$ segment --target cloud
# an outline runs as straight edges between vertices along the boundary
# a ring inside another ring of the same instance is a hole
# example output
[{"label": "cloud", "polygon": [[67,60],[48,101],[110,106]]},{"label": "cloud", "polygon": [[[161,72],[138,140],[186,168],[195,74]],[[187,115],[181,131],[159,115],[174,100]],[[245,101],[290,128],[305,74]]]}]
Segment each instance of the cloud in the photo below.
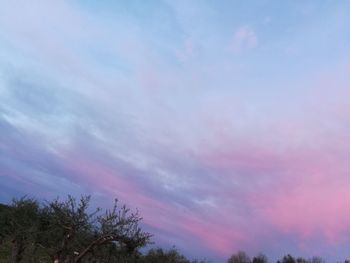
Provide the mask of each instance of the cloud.
[{"label": "cloud", "polygon": [[[326,248],[343,242],[350,226],[344,218],[349,218],[347,187],[350,183],[347,174],[350,169],[347,158],[350,154],[349,145],[348,68],[341,70],[326,81],[313,79],[315,75],[293,79],[288,68],[280,79],[275,73],[284,69],[278,65],[271,69],[271,74],[265,74],[266,62],[258,57],[246,68],[237,66],[227,54],[227,31],[212,21],[216,10],[208,6],[202,10],[193,2],[172,2],[163,10],[167,23],[148,21],[149,13],[137,17],[90,12],[77,4],[72,5],[64,1],[54,4],[41,1],[35,4],[22,1],[23,8],[19,9],[13,4],[6,4],[0,12],[0,35],[5,41],[0,44],[2,59],[0,63],[0,181],[3,188],[0,197],[7,198],[14,194],[41,194],[43,198],[70,193],[91,193],[98,196],[101,204],[117,196],[132,207],[138,207],[148,228],[153,230],[157,238],[168,245],[176,241],[175,245],[188,251],[194,249],[201,255],[225,257],[239,248],[254,253],[273,244],[276,253],[286,246],[297,251],[304,244],[316,239]],[[257,48],[258,41],[255,29],[247,25],[238,28],[231,40],[230,51],[238,54]],[[327,75],[315,66],[316,75]],[[21,17],[22,23],[16,22],[15,17]],[[315,82],[313,89],[308,86]]]},{"label": "cloud", "polygon": [[177,50],[176,53],[176,55],[181,62],[184,62],[189,59],[193,57],[195,53],[195,49],[193,41],[189,38],[185,40],[182,48]]},{"label": "cloud", "polygon": [[234,34],[231,45],[231,50],[235,53],[240,53],[246,50],[252,49],[256,47],[258,44],[258,40],[255,32],[253,28],[247,25],[239,28]]}]

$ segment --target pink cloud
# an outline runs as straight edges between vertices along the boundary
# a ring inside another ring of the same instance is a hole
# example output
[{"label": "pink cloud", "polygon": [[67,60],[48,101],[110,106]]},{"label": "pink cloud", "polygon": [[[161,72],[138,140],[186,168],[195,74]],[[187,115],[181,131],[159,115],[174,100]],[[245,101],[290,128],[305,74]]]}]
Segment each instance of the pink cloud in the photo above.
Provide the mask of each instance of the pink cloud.
[{"label": "pink cloud", "polygon": [[203,246],[214,251],[219,254],[226,256],[233,250],[238,241],[243,239],[242,233],[237,229],[229,226],[218,217],[207,214],[193,212],[186,208],[181,208],[174,203],[170,203],[152,196],[151,193],[145,191],[142,186],[133,180],[130,180],[118,171],[110,168],[105,164],[87,158],[82,152],[65,152],[65,166],[68,171],[72,172],[70,179],[74,181],[83,182],[88,186],[93,186],[94,191],[101,192],[112,197],[118,197],[121,201],[126,202],[133,207],[138,207],[142,214],[144,223],[157,229],[169,232],[174,236],[178,236],[182,241],[186,243],[188,239],[194,240]]},{"label": "pink cloud", "polygon": [[[321,234],[330,245],[343,241],[350,229],[350,223],[347,219],[350,215],[350,193],[349,188],[350,180],[347,176],[350,170],[350,165],[342,158],[332,158],[333,154],[327,153],[327,149],[321,149],[320,152],[314,151],[298,152],[299,156],[294,152],[286,152],[279,155],[260,152],[260,158],[255,158],[257,152],[252,152],[252,157],[242,156],[234,154],[229,156],[213,158],[213,164],[217,167],[234,170],[241,172],[241,178],[253,173],[246,184],[239,184],[240,189],[240,199],[250,211],[262,221],[287,234],[297,233],[302,240],[309,240]],[[220,196],[224,200],[229,200],[229,196]],[[236,181],[243,180],[238,176]]]},{"label": "pink cloud", "polygon": [[[210,137],[211,142],[200,149],[194,157],[198,159],[203,166],[210,168],[217,177],[217,186],[222,190],[216,192],[215,196],[219,201],[218,209],[246,220],[241,229],[248,239],[254,238],[249,229],[255,229],[258,237],[263,231],[255,227],[260,225],[289,236],[297,236],[300,248],[307,249],[310,240],[317,238],[330,246],[337,245],[345,241],[350,230],[350,223],[348,219],[350,215],[350,164],[348,158],[350,154],[350,142],[348,122],[349,110],[346,100],[348,93],[347,89],[349,80],[343,69],[340,73],[332,74],[327,81],[319,81],[301,106],[302,116],[296,114],[292,118],[269,119],[269,129],[257,125],[255,132],[256,136],[237,134],[224,123],[222,128],[216,127]],[[240,207],[228,210],[225,204],[230,203],[233,207],[235,202],[240,203]],[[245,209],[247,214],[239,215],[240,208]],[[260,238],[254,239],[250,243],[251,245]],[[215,129],[225,133],[215,133]],[[238,222],[232,222],[236,227]],[[248,213],[252,218],[247,217]]]}]

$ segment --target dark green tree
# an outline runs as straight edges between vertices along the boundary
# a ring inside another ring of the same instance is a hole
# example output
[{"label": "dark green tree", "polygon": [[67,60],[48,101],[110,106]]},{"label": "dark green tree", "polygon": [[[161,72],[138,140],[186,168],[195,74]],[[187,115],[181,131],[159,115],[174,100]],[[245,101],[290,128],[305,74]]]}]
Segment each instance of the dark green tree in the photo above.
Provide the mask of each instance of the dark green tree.
[{"label": "dark green tree", "polygon": [[325,263],[325,260],[324,259],[320,257],[315,256],[313,257],[309,260],[308,259],[308,263]]},{"label": "dark green tree", "polygon": [[228,260],[227,262],[230,263],[250,263],[251,261],[248,255],[243,251],[238,251],[237,253],[232,255]]},{"label": "dark green tree", "polygon": [[289,254],[285,256],[284,256],[281,261],[278,262],[285,263],[296,263],[296,260]]},{"label": "dark green tree", "polygon": [[120,207],[118,205],[118,201],[116,200],[112,210],[106,210],[104,214],[97,216],[97,227],[95,230],[93,239],[85,248],[80,251],[74,262],[78,263],[89,253],[103,245],[113,243],[120,254],[125,254],[129,256],[137,254],[138,249],[148,244],[152,235],[144,231],[140,228],[139,224],[142,219],[137,212],[135,213],[129,211],[131,210],[124,205]]},{"label": "dark green tree", "polygon": [[86,258],[96,258],[99,249],[103,247],[105,252],[110,252],[104,256],[111,257],[111,253],[117,254],[117,253],[130,255],[136,253],[137,249],[144,246],[149,242],[151,235],[145,232],[138,226],[142,218],[137,213],[133,213],[124,205],[119,208],[117,200],[112,208],[100,214],[100,208],[88,213],[90,196],[83,196],[78,203],[75,198],[69,196],[66,201],[55,200],[46,204],[42,210],[41,225],[40,245],[46,248],[53,262],[58,263],[77,263]]},{"label": "dark green tree", "polygon": [[94,217],[99,210],[97,209],[90,213],[86,212],[89,206],[90,198],[89,196],[83,196],[78,203],[72,196],[68,196],[68,200],[62,201],[56,199],[50,202],[46,202],[41,210],[40,233],[38,240],[40,246],[44,247],[53,262],[73,262],[77,252],[85,246],[88,241],[92,238],[94,230]]},{"label": "dark green tree", "polygon": [[253,258],[252,263],[267,263],[268,261],[267,256],[261,253],[257,255]]},{"label": "dark green tree", "polygon": [[36,235],[38,231],[39,211],[39,204],[33,199],[24,197],[20,199],[13,199],[12,203],[8,206],[2,206],[0,212],[0,225],[1,233],[0,240],[1,238],[1,243],[6,242],[10,242],[11,252],[9,262],[14,263],[20,262],[23,257],[25,250],[29,245],[33,245],[35,242]]},{"label": "dark green tree", "polygon": [[139,225],[141,218],[137,212],[131,212],[125,205],[120,207],[116,199],[112,209],[103,212],[99,209],[89,210],[90,196],[82,196],[79,201],[70,196],[64,201],[57,199],[50,202],[46,202],[40,206],[34,199],[26,198],[15,200],[9,205],[0,205],[0,260],[13,263],[21,262],[29,263],[44,262],[67,263],[90,262],[124,262],[120,260],[132,259],[134,263],[140,256],[138,249],[149,243],[151,235],[141,229]]},{"label": "dark green tree", "polygon": [[141,262],[144,263],[152,262],[155,263],[190,263],[190,262],[186,257],[182,255],[175,249],[173,249],[166,251],[160,248],[156,249],[153,249],[149,250],[147,254],[143,256]]},{"label": "dark green tree", "polygon": [[309,261],[301,257],[300,257],[296,259],[296,262],[299,263],[309,263]]}]

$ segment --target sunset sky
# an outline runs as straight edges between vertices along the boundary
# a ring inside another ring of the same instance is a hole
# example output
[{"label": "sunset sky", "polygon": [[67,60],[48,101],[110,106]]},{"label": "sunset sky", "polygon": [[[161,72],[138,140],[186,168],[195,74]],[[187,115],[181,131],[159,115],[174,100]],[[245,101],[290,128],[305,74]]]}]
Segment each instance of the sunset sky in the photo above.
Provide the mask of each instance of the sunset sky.
[{"label": "sunset sky", "polygon": [[155,245],[168,248],[174,245],[187,256],[212,259],[214,263],[223,263],[228,256],[238,250],[244,250],[251,255],[262,251],[272,260],[289,253],[298,256],[320,255],[332,263],[350,256],[350,1],[296,1],[146,0],[109,1],[95,0],[0,0],[0,202],[8,202],[13,197],[27,194],[44,200],[58,196],[92,194],[95,206],[110,207],[116,197],[133,209],[138,209],[143,218],[144,228],[153,233]]}]

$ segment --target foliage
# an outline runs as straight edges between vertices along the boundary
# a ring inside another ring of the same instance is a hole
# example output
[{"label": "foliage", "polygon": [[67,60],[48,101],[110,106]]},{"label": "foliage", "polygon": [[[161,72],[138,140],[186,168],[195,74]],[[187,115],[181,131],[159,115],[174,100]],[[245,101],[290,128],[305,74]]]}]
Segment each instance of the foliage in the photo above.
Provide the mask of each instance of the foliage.
[{"label": "foliage", "polygon": [[249,256],[243,251],[238,251],[237,253],[232,255],[228,260],[228,263],[249,263],[251,262]]},{"label": "foliage", "polygon": [[160,248],[156,248],[158,249],[153,249],[149,250],[147,254],[141,257],[140,263],[150,263],[148,262],[157,263],[206,263],[206,261],[204,260],[195,260],[191,261],[187,259],[184,255],[180,254],[176,249],[164,250]]},{"label": "foliage", "polygon": [[166,251],[160,248],[156,249],[152,249],[143,257],[141,262],[145,262],[164,263],[190,263],[183,255],[179,254],[177,250],[173,249]]},{"label": "foliage", "polygon": [[284,256],[282,260],[281,259],[281,263],[296,263],[296,260],[292,256],[288,254],[289,255]]},{"label": "foliage", "polygon": [[39,206],[37,202],[33,199],[23,197],[18,200],[14,199],[9,207],[2,206],[0,216],[1,239],[1,243],[11,244],[11,249],[10,262],[17,262],[21,261],[25,251],[26,244],[33,244],[35,240],[38,231],[39,211]]},{"label": "foliage", "polygon": [[252,263],[267,263],[268,261],[267,257],[266,256],[266,255],[259,253],[261,254],[259,254],[253,258]]},{"label": "foliage", "polygon": [[[309,261],[309,263],[325,263],[325,260],[320,257],[317,257],[316,256],[312,257]],[[345,261],[346,263],[346,260]]]},{"label": "foliage", "polygon": [[30,258],[36,262],[47,262],[52,261],[56,263],[74,263],[91,261],[96,262],[103,260],[112,259],[114,255],[129,257],[137,254],[139,248],[148,244],[151,237],[149,233],[143,231],[139,226],[141,219],[137,212],[132,212],[125,206],[119,206],[116,199],[112,209],[108,209],[103,214],[100,208],[88,213],[90,196],[83,196],[78,202],[72,196],[68,196],[68,200],[62,201],[58,199],[45,203],[40,206],[36,200],[25,197],[19,200],[15,200],[8,206],[1,205],[0,210],[0,241],[12,250],[9,257],[9,252],[0,250],[8,262],[22,262],[23,256],[26,255],[26,260]]}]

